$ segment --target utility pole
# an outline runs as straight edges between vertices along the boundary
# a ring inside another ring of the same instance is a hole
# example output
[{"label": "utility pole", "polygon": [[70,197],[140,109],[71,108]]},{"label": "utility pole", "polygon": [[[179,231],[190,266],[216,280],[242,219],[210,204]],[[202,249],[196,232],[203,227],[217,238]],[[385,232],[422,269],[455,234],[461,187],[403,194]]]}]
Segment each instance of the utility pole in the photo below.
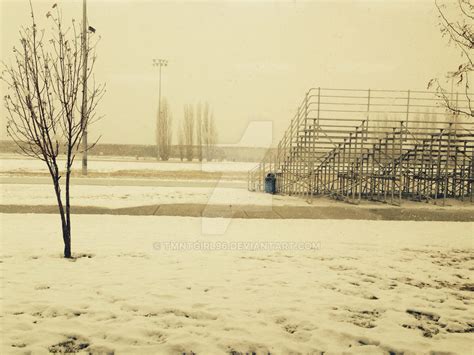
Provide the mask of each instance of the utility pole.
[{"label": "utility pole", "polygon": [[83,148],[82,167],[82,175],[87,175],[87,147],[88,149],[87,140],[87,101],[87,64],[88,60],[87,29],[87,7],[86,0],[83,0],[83,31],[82,35],[83,65],[83,96],[81,118],[81,123],[83,131],[82,144]]},{"label": "utility pole", "polygon": [[[152,64],[154,67],[158,67],[159,69],[159,93],[158,112],[158,120],[162,119],[161,118],[161,70],[162,66],[167,66],[168,62],[167,60],[163,59],[153,59]],[[158,133],[159,135],[158,128],[158,123],[156,126],[156,131],[157,147],[158,145]],[[159,156],[159,152],[158,151],[158,155],[157,158]]]}]

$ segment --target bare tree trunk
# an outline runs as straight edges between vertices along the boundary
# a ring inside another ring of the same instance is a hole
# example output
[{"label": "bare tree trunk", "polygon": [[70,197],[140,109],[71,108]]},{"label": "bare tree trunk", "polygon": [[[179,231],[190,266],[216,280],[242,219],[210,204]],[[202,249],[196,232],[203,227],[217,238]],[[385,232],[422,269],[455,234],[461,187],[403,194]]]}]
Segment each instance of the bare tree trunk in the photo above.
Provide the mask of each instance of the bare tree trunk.
[{"label": "bare tree trunk", "polygon": [[161,109],[158,115],[157,122],[157,141],[158,155],[161,160],[165,161],[169,160],[171,154],[172,134],[172,117],[170,109],[166,99],[162,99]]},{"label": "bare tree trunk", "polygon": [[177,133],[178,135],[178,139],[179,157],[182,162],[184,158],[184,134],[183,130],[184,130],[182,123],[181,125],[179,125]]},{"label": "bare tree trunk", "polygon": [[68,226],[65,210],[62,202],[61,195],[61,191],[59,181],[59,177],[53,177],[55,194],[56,195],[59,212],[61,220],[63,240],[64,244],[64,258],[72,258],[71,247],[71,238],[69,224]]},{"label": "bare tree trunk", "polygon": [[205,149],[205,156],[207,161],[209,161],[209,138],[210,140],[209,133],[209,106],[208,102],[206,102],[204,108],[203,129],[203,133],[204,139],[203,137]]},{"label": "bare tree trunk", "polygon": [[196,109],[196,120],[195,124],[196,134],[197,156],[199,161],[202,162],[203,160],[203,139],[202,135],[203,131],[203,127],[202,116],[201,103],[198,103]]},{"label": "bare tree trunk", "polygon": [[209,137],[208,142],[209,142],[208,146],[209,154],[208,160],[211,161],[214,159],[215,151],[215,147],[217,143],[218,139],[218,135],[217,130],[215,124],[214,117],[213,113],[211,113],[209,121],[209,128],[208,133]]},{"label": "bare tree trunk", "polygon": [[[66,232],[65,251],[65,255],[63,255],[67,258],[71,257],[71,228],[70,205],[70,182],[71,168],[68,162],[68,165],[66,175],[66,192],[65,196],[66,202]],[[64,231],[63,234],[64,236]]]},{"label": "bare tree trunk", "polygon": [[185,113],[184,118],[183,126],[184,130],[185,150],[186,159],[189,161],[193,160],[194,151],[193,150],[194,122],[194,118],[193,114],[194,110],[192,105],[186,105],[184,112]]}]

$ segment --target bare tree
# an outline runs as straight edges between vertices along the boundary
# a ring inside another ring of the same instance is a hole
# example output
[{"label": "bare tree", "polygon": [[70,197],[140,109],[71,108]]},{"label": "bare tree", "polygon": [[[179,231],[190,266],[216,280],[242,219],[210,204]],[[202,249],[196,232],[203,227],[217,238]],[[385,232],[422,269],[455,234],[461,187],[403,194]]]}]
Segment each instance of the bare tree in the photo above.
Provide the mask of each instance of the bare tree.
[{"label": "bare tree", "polygon": [[203,161],[203,125],[202,116],[201,103],[198,103],[196,109],[196,123],[195,121],[196,136],[197,156],[199,161]]},{"label": "bare tree", "polygon": [[[13,64],[2,63],[3,67],[1,79],[6,83],[7,93],[4,97],[5,106],[8,113],[7,132],[23,154],[45,162],[52,179],[61,221],[65,258],[71,258],[70,178],[74,160],[84,134],[84,128],[98,119],[95,114],[96,108],[105,91],[105,86],[96,84],[92,74],[96,60],[95,51],[97,40],[91,40],[92,35],[84,38],[73,20],[71,27],[64,27],[61,13],[56,4],[45,16],[54,23],[50,34],[43,30],[38,30],[32,5],[30,1],[31,17],[31,25],[20,30],[20,47],[13,49]],[[89,81],[87,92],[88,99],[86,103],[80,102],[85,81]],[[64,162],[59,160],[60,155],[64,155],[65,165],[61,166]],[[60,185],[60,179],[65,175],[65,183]],[[85,77],[82,72],[87,63]],[[65,194],[62,193],[61,187],[65,187]]]},{"label": "bare tree", "polygon": [[382,138],[384,137],[385,133],[387,130],[389,117],[386,113],[384,114],[378,113],[376,117],[375,124],[375,129],[377,133],[377,138],[381,139]]},{"label": "bare tree", "polygon": [[203,142],[206,160],[210,161],[214,159],[215,151],[215,146],[217,143],[217,131],[215,125],[213,113],[211,112],[210,105],[206,102],[204,106],[203,115],[202,126],[202,130]]},{"label": "bare tree", "polygon": [[171,152],[172,136],[172,117],[170,109],[168,103],[166,99],[162,99],[161,106],[161,111],[157,115],[157,130],[156,128],[157,137],[156,138],[159,158],[164,161],[169,160]]},{"label": "bare tree", "polygon": [[215,125],[214,114],[211,112],[209,121],[208,136],[209,157],[208,160],[213,160],[215,157],[215,148],[218,141],[218,134],[217,129]]},{"label": "bare tree", "polygon": [[426,124],[422,124],[421,122],[423,121],[422,117],[419,111],[417,111],[412,120],[410,131],[411,134],[415,134],[418,140],[419,136],[420,138],[420,133],[423,133],[422,127],[423,129]]},{"label": "bare tree", "polygon": [[185,151],[185,156],[188,161],[192,161],[194,156],[193,152],[194,138],[194,118],[193,109],[192,105],[185,105],[184,110],[184,114],[183,129],[184,133]]},{"label": "bare tree", "polygon": [[210,144],[209,137],[210,139],[209,132],[209,105],[207,101],[204,105],[203,116],[203,128],[202,126],[203,135],[204,147],[206,160],[209,161],[210,159],[210,154],[209,147],[210,149],[209,142]]},{"label": "bare tree", "polygon": [[179,157],[182,162],[184,158],[184,129],[182,123],[178,128],[177,133]]},{"label": "bare tree", "polygon": [[450,94],[451,89],[445,89],[438,79],[432,79],[428,84],[428,88],[435,87],[439,96],[443,101],[447,109],[456,114],[465,114],[474,118],[474,108],[472,104],[473,96],[470,92],[470,81],[472,73],[474,69],[474,4],[469,0],[458,0],[455,2],[443,2],[435,0],[435,5],[438,11],[439,17],[439,25],[442,36],[448,38],[448,42],[458,48],[464,61],[459,65],[457,69],[447,74],[447,78],[456,81],[456,86],[463,86],[463,94],[461,98],[455,96]]}]

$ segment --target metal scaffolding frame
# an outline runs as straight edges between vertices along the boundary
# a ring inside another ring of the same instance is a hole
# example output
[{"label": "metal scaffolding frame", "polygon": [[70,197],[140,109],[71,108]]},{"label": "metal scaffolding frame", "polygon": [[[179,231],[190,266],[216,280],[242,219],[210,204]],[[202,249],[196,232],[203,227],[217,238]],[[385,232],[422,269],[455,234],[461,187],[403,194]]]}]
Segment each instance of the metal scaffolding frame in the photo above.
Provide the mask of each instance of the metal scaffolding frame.
[{"label": "metal scaffolding frame", "polygon": [[[418,200],[442,200],[444,205],[446,198],[467,199],[472,202],[474,174],[474,120],[466,115],[454,114],[446,109],[442,101],[434,92],[420,91],[330,89],[323,88],[312,88],[307,93],[277,147],[269,150],[260,164],[248,172],[248,189],[252,191],[263,191],[265,175],[271,172],[277,175],[277,191],[283,194],[303,196],[311,201],[314,195],[325,195],[349,202],[357,203],[364,199],[400,204],[403,198]],[[464,94],[452,93],[450,99],[458,109],[467,109],[469,103]]]}]

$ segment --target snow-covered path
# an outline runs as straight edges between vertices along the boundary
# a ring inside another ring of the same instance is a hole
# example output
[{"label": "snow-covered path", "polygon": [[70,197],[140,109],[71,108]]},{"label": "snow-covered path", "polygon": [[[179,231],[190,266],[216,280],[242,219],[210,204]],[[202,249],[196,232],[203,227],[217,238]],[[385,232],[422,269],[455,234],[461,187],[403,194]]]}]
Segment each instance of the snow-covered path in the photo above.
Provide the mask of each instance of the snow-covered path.
[{"label": "snow-covered path", "polygon": [[83,350],[94,353],[143,354],[186,353],[216,354],[234,351],[282,354],[293,352],[413,353],[446,352],[468,354],[474,345],[473,320],[473,223],[303,220],[233,220],[224,235],[212,236],[201,234],[203,220],[199,218],[160,217],[98,216],[75,215],[73,221],[73,245],[75,253],[84,253],[83,257],[71,262],[60,258],[59,218],[54,215],[1,215],[2,322],[1,353],[46,353],[50,351]]}]

